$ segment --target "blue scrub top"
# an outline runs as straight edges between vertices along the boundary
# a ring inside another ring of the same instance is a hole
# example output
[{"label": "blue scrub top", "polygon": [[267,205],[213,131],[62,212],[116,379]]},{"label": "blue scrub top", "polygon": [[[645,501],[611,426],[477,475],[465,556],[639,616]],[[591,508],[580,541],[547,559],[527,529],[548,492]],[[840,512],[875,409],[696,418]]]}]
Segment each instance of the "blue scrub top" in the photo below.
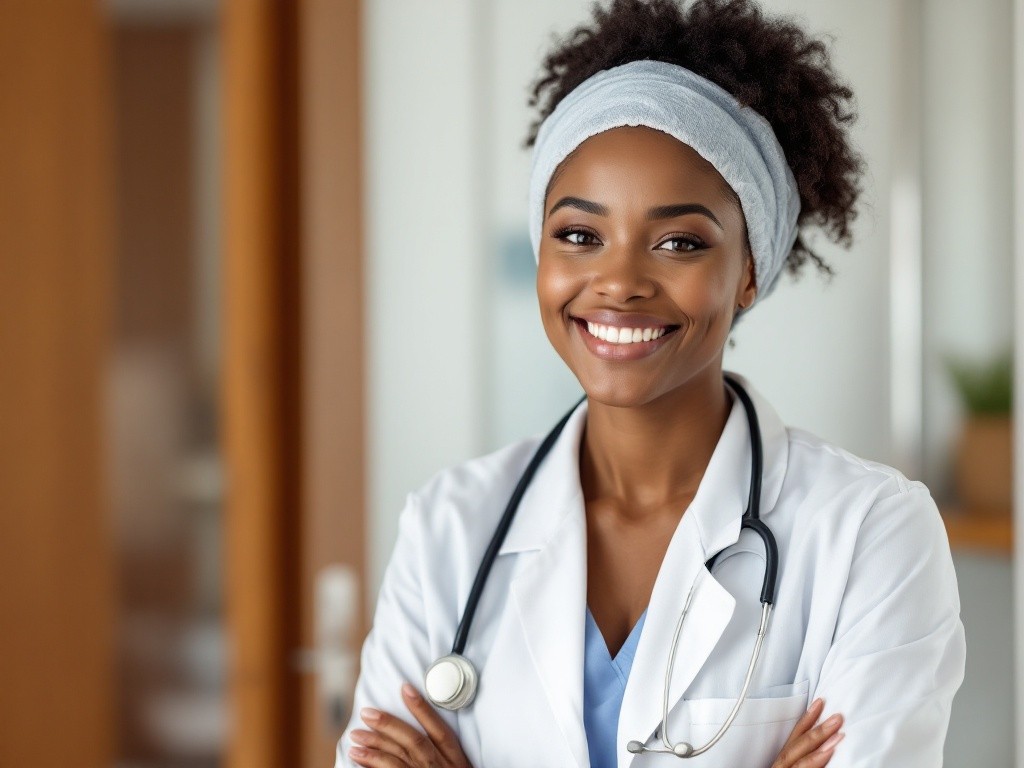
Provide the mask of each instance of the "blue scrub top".
[{"label": "blue scrub top", "polygon": [[646,608],[613,660],[610,655],[607,645],[588,606],[586,612],[583,715],[591,768],[616,768],[616,743],[618,718],[627,681],[646,615]]}]

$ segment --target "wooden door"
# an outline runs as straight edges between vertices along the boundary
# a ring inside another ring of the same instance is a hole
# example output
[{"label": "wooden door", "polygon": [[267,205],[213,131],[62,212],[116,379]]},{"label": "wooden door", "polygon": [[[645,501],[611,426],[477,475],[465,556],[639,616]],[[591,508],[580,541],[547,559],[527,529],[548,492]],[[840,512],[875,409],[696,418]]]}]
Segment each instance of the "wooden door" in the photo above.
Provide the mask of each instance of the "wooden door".
[{"label": "wooden door", "polygon": [[104,431],[104,376],[111,351],[113,257],[109,41],[99,2],[14,0],[0,5],[0,624],[0,766],[109,768],[114,759],[113,655],[114,598],[112,536]]},{"label": "wooden door", "polygon": [[[365,353],[362,174],[361,3],[354,0],[309,0],[302,5],[297,27],[299,58],[299,173],[302,313],[303,403],[303,528],[299,541],[300,648],[315,648],[322,639],[323,622],[344,617],[317,616],[316,594],[323,595],[325,568],[343,566],[355,577],[351,625],[329,639],[345,641],[356,654],[367,628],[366,609],[362,599],[367,571],[365,424]],[[335,745],[347,723],[340,710],[341,701],[325,694],[354,681],[327,679],[343,671],[314,655],[315,664],[304,668],[299,702],[302,720],[300,759],[294,765],[310,768],[333,765]],[[336,613],[339,607],[328,604],[318,610]]]},{"label": "wooden door", "polygon": [[[346,0],[314,0],[289,5],[266,0],[229,0],[223,5],[225,137],[224,449],[227,469],[227,591],[230,658],[229,701],[234,728],[225,763],[230,768],[332,765],[335,742],[341,734],[322,697],[314,595],[325,566],[345,565],[364,583],[364,397],[359,79],[359,3]],[[365,609],[358,597],[350,639],[358,644],[365,630]]]}]

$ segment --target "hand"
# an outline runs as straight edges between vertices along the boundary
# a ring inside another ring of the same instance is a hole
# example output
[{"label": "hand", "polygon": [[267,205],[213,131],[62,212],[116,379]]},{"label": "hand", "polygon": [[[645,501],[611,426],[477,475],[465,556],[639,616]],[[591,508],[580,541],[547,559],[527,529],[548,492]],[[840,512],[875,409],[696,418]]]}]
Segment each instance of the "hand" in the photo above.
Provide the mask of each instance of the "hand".
[{"label": "hand", "polygon": [[821,768],[828,764],[836,746],[844,737],[843,733],[837,732],[843,721],[842,715],[836,714],[821,724],[812,728],[824,708],[824,701],[819,698],[814,701],[806,713],[796,724],[776,761],[772,764],[772,768]]},{"label": "hand", "polygon": [[359,746],[350,748],[349,757],[359,765],[369,768],[472,768],[465,755],[455,733],[413,686],[407,683],[402,686],[403,699],[406,706],[423,728],[427,735],[392,714],[369,708],[362,708],[360,715],[371,730],[352,730],[349,736]]}]

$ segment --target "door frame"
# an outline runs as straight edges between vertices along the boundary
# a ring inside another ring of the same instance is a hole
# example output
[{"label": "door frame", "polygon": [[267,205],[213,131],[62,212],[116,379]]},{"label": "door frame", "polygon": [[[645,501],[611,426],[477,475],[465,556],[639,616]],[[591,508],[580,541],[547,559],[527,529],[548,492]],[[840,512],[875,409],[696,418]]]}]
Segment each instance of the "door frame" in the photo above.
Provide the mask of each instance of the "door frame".
[{"label": "door frame", "polygon": [[[227,768],[276,768],[280,766],[323,766],[341,733],[323,713],[315,594],[319,574],[329,565],[345,565],[365,584],[365,436],[361,98],[361,3],[348,0],[312,0],[297,4],[261,0],[225,0],[222,8],[224,135],[224,228],[222,436],[226,473],[225,543],[228,644],[228,703],[232,726],[225,757]],[[356,589],[351,642],[361,639],[367,625],[362,589]]]}]

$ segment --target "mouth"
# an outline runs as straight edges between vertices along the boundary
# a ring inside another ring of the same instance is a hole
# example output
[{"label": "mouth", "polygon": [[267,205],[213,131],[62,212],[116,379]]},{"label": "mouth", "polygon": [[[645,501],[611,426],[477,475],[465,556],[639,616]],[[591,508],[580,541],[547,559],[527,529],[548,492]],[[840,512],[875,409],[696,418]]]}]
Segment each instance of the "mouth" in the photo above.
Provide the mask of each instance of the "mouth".
[{"label": "mouth", "polygon": [[585,331],[596,338],[609,343],[623,345],[647,342],[658,339],[665,335],[678,329],[678,325],[635,327],[620,327],[595,323],[578,318],[573,318]]},{"label": "mouth", "polygon": [[651,325],[617,326],[598,323],[572,316],[572,320],[586,346],[594,355],[603,359],[616,360],[630,360],[647,356],[661,347],[681,327],[677,325]]}]

